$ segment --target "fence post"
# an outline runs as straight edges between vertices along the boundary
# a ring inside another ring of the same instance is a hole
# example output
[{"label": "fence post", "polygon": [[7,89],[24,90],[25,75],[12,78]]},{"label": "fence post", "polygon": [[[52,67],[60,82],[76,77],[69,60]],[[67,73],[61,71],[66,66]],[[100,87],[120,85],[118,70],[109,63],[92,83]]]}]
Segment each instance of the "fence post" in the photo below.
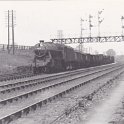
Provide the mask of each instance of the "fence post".
[{"label": "fence post", "polygon": [[4,47],[5,47],[3,43],[3,52],[5,49]]}]

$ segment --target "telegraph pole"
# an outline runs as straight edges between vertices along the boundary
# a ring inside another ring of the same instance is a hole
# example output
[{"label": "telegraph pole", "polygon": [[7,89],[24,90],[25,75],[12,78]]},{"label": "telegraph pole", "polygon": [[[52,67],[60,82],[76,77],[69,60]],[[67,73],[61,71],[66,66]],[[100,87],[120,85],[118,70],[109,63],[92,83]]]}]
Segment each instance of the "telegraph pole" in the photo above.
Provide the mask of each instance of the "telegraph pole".
[{"label": "telegraph pole", "polygon": [[93,26],[91,22],[92,22],[91,19],[92,18],[94,17],[90,15],[89,16],[89,36],[91,39],[91,29]]},{"label": "telegraph pole", "polygon": [[63,37],[63,30],[58,30],[57,33],[58,39],[62,39]]},{"label": "telegraph pole", "polygon": [[[58,39],[62,39],[63,37],[63,30],[57,30],[57,35]],[[61,43],[62,45],[62,42]]]},{"label": "telegraph pole", "polygon": [[101,13],[102,15],[103,9],[102,11],[98,11],[98,37],[100,37],[100,24],[103,22],[104,18],[102,20],[100,17]]},{"label": "telegraph pole", "polygon": [[8,44],[7,49],[9,54],[10,52],[10,36],[12,39],[12,51],[13,49],[12,53],[15,54],[15,48],[14,35],[14,29],[15,25],[14,18],[14,13],[13,12],[15,11],[11,10],[12,11],[8,10],[7,13],[7,21],[8,25],[7,23],[8,31]]},{"label": "telegraph pole", "polygon": [[[82,27],[83,25],[82,24],[83,21],[85,21],[81,18],[81,20],[80,20],[80,25],[81,25],[81,33],[80,36],[82,38],[83,37],[83,27]],[[81,51],[81,53],[83,48],[82,48],[83,46],[82,45],[83,45],[81,41],[80,45],[79,45],[79,51]],[[82,39],[81,40],[82,41]],[[81,48],[80,48],[81,47]]]},{"label": "telegraph pole", "polygon": [[85,30],[83,27],[83,22],[88,20],[83,20],[81,17],[80,22],[81,30],[80,28],[81,33],[80,31],[80,36],[81,40],[79,41],[81,41],[80,45],[78,45],[81,46],[81,50],[80,47],[79,48],[80,51],[83,52],[83,45],[82,40],[83,34],[83,30]]},{"label": "telegraph pole", "polygon": [[89,15],[89,37],[91,37],[91,15]]},{"label": "telegraph pole", "polygon": [[81,31],[80,36],[82,39],[83,35],[83,30],[87,30],[84,28],[83,27],[83,22],[88,21],[81,18],[80,21],[81,30],[80,28]]},{"label": "telegraph pole", "polygon": [[124,28],[124,24],[123,22],[124,20],[124,16],[121,17],[122,29],[122,36],[124,36],[124,30],[123,32]]},{"label": "telegraph pole", "polygon": [[91,19],[94,17],[91,15],[89,15],[89,37],[90,39],[89,40],[91,41],[91,28],[93,27]]},{"label": "telegraph pole", "polygon": [[7,46],[8,50],[8,54],[10,51],[9,47],[10,43],[10,33],[9,35],[10,32],[9,27],[10,29],[9,20],[9,9],[8,12],[8,48]]},{"label": "telegraph pole", "polygon": [[98,10],[98,37],[100,37],[100,12]]},{"label": "telegraph pole", "polygon": [[80,36],[82,39],[83,33],[82,22],[83,21],[85,21],[81,18],[80,22],[81,28],[81,32]]},{"label": "telegraph pole", "polygon": [[14,36],[14,24],[13,13],[13,9],[12,11],[12,42],[13,50],[13,54],[15,54],[15,49]]}]

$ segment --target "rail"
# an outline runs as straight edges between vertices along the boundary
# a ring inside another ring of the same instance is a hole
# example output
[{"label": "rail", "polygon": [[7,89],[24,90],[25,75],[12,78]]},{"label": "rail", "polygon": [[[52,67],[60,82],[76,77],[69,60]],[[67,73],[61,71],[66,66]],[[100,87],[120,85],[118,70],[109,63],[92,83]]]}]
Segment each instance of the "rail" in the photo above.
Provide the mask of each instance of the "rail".
[{"label": "rail", "polygon": [[86,107],[88,102],[93,100],[93,98],[98,92],[102,90],[102,88],[106,87],[107,85],[111,85],[112,84],[114,80],[118,79],[121,74],[123,74],[123,72],[120,73],[116,76],[108,81],[104,84],[95,90],[91,93],[82,97],[81,100],[80,100],[74,105],[69,108],[65,111],[64,110],[62,114],[61,114],[54,120],[50,123],[48,124],[55,124],[63,118],[66,117],[71,113],[81,107],[85,109],[85,107]]},{"label": "rail", "polygon": [[[84,77],[89,76],[95,74],[99,72],[99,73],[103,71],[108,70],[111,68],[112,69],[113,69],[113,71],[117,70],[118,67],[115,69],[112,68],[114,67],[110,67],[110,68],[104,69],[97,71],[82,75],[83,76],[79,76],[75,78],[70,79],[66,81],[63,81],[59,83],[51,84],[47,86],[33,90],[25,93],[21,94],[20,95],[9,98],[5,99],[7,100],[0,101],[0,104],[3,104],[4,105],[10,102],[13,102],[16,98],[16,102],[20,97],[22,100],[23,96],[25,99],[26,97],[29,98],[27,97],[34,95],[32,94],[36,94],[43,91],[56,87],[60,86],[64,84],[70,83],[70,82],[78,79]],[[35,86],[35,85],[43,83],[44,82],[39,82],[36,84],[27,85],[23,86],[20,86],[13,88],[6,89],[1,91],[0,92],[1,93],[5,94],[5,92],[10,93],[12,91],[20,90],[26,88],[30,86]],[[120,68],[122,68],[121,66]]]},{"label": "rail", "polygon": [[[77,89],[77,88],[82,86],[88,83],[90,83],[90,81],[94,80],[100,77],[102,77],[102,76],[112,72],[115,71],[120,70],[118,69],[121,68],[122,70],[122,67],[119,67],[119,68],[113,69],[109,71],[101,73],[101,74],[98,72],[96,72],[100,74],[96,76],[83,82],[81,82],[78,84],[74,85],[71,87],[69,87],[64,90],[62,90],[57,93],[53,95],[51,95],[47,97],[42,99],[43,100],[34,101],[35,102],[27,106],[23,107],[18,110],[13,111],[11,114],[9,112],[8,115],[4,115],[4,116],[0,118],[0,124],[8,123],[9,122],[15,119],[16,118],[22,117],[21,116],[26,114],[26,115],[31,111],[33,110],[34,111],[38,108],[43,106],[41,105],[47,104],[47,103],[52,101],[53,100],[57,98],[59,98],[68,93],[72,91],[73,90]],[[28,97],[27,95],[24,97]],[[11,100],[8,101],[12,102]],[[17,98],[14,99],[17,100]],[[29,94],[32,95],[34,94]],[[67,81],[66,82],[67,84]]]}]

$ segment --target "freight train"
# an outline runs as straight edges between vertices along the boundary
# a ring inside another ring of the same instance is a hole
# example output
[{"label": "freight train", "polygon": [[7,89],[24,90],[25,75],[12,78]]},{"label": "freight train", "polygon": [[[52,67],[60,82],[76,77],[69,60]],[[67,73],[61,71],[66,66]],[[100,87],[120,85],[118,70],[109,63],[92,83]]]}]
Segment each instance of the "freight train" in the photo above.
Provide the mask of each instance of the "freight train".
[{"label": "freight train", "polygon": [[107,64],[114,63],[114,57],[112,56],[108,56],[101,54],[93,55],[85,53],[82,53],[73,49],[72,47],[67,46],[63,44],[61,44],[49,42],[40,41],[39,43],[35,45],[34,53],[35,53],[34,57],[33,68],[33,72],[36,73],[49,73],[58,72],[62,71],[71,70],[96,66]]}]

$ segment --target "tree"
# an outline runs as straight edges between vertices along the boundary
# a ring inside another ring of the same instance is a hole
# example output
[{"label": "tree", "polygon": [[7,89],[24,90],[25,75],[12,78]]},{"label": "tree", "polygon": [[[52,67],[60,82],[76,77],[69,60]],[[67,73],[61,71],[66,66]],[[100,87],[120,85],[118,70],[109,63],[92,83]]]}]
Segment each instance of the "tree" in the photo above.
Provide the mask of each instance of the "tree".
[{"label": "tree", "polygon": [[112,49],[110,49],[106,51],[106,54],[109,56],[115,56],[116,54],[116,52]]}]

